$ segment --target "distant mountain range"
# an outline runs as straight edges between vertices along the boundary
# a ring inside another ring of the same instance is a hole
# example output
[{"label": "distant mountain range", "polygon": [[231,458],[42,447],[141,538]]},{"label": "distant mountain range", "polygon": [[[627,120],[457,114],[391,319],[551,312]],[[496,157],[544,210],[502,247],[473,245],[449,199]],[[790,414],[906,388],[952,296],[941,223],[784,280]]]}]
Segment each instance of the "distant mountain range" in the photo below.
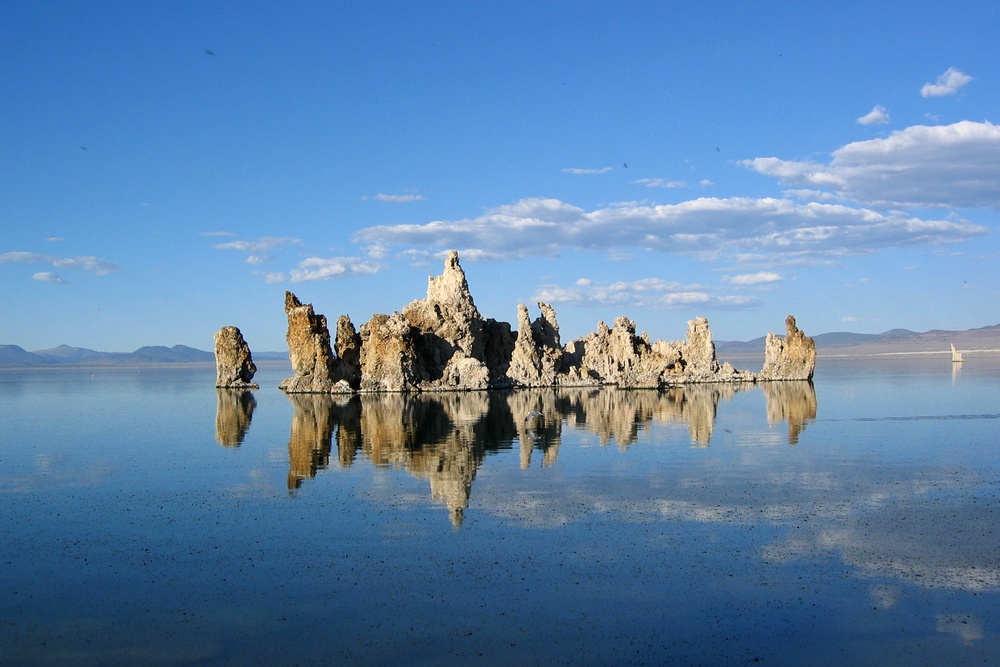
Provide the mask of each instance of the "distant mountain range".
[{"label": "distant mountain range", "polygon": [[[64,365],[129,365],[175,363],[215,363],[214,352],[205,351],[182,345],[176,345],[172,347],[160,346],[144,346],[130,353],[102,352],[84,348],[61,345],[55,348],[30,352],[16,345],[0,345],[0,367],[16,367]],[[288,353],[254,353],[254,359],[259,361],[272,360],[288,360]]]},{"label": "distant mountain range", "polygon": [[[878,334],[860,334],[845,332],[836,332],[814,335],[818,356],[941,353],[950,353],[951,344],[961,351],[1000,351],[1000,324],[962,331],[940,330],[917,332],[904,329],[894,329]],[[763,356],[766,338],[762,337],[746,342],[716,342],[718,356]]]},{"label": "distant mountain range", "polygon": [[[1000,324],[963,331],[934,330],[920,333],[902,329],[895,329],[879,334],[859,334],[843,332],[814,335],[818,356],[896,354],[949,353],[952,342],[962,352],[987,351],[1000,351]],[[167,346],[146,346],[129,353],[103,352],[65,345],[50,349],[30,352],[16,345],[0,345],[0,367],[28,367],[66,365],[123,365],[189,363],[214,363],[214,353],[182,345]],[[716,341],[717,354],[723,361],[728,357],[764,356],[765,336],[746,342]],[[253,352],[254,361],[288,361],[288,352]]]}]

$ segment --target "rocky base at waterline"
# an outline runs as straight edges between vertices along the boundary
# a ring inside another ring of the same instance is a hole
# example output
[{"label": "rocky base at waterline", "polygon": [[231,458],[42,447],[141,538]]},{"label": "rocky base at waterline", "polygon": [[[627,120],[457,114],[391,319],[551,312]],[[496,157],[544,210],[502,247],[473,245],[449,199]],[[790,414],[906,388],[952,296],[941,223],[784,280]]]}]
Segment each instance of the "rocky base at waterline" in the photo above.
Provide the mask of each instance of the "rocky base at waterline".
[{"label": "rocky base at waterline", "polygon": [[686,339],[678,342],[651,341],[645,333],[637,336],[634,321],[619,316],[611,328],[601,321],[596,332],[562,346],[554,308],[539,302],[540,316],[531,322],[526,305],[519,305],[517,331],[507,323],[482,317],[475,305],[456,251],[448,254],[442,275],[429,278],[426,298],[414,301],[393,315],[375,314],[358,332],[347,315],[339,317],[333,345],[325,317],[286,291],[287,339],[294,374],[279,385],[286,393],[408,392],[486,389],[490,388],[612,386],[623,388],[658,388],[695,383],[745,382],[812,379],[815,363],[815,345],[795,325],[794,317],[787,318],[785,339],[769,334],[764,369],[760,374],[718,363],[707,319],[700,317],[689,322]]}]

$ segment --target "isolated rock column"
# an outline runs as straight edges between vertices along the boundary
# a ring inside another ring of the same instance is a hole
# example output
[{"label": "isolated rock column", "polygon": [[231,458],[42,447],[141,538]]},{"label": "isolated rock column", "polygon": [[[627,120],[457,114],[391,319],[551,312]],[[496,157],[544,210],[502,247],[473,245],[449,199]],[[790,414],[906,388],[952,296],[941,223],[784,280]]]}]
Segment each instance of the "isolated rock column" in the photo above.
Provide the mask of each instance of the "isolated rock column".
[{"label": "isolated rock column", "polygon": [[215,344],[215,355],[217,370],[217,388],[234,388],[257,389],[260,387],[251,381],[256,371],[256,367],[252,360],[251,352],[239,329],[234,326],[225,326],[214,334]]},{"label": "isolated rock column", "polygon": [[790,315],[786,319],[786,336],[782,338],[772,333],[768,333],[765,343],[765,363],[759,376],[760,380],[810,380],[813,376],[816,358],[815,342],[798,329],[795,318]]}]

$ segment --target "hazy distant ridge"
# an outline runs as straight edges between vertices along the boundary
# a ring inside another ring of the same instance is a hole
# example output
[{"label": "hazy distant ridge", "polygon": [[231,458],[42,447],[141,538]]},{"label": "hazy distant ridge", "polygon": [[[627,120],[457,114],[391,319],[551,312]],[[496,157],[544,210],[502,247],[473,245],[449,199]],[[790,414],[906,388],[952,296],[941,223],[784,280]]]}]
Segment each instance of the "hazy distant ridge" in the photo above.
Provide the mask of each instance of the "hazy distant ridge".
[{"label": "hazy distant ridge", "polygon": [[[845,332],[832,332],[813,336],[819,355],[941,352],[948,352],[952,343],[961,350],[1000,350],[1000,324],[963,331],[935,330],[920,333],[902,329],[893,329],[880,334],[860,334]],[[129,353],[103,352],[65,345],[50,349],[30,352],[17,345],[0,345],[0,367],[18,367],[64,365],[126,365],[130,364],[214,362],[214,353],[182,345],[167,346],[145,346]],[[749,341],[716,341],[717,353],[720,357],[742,355],[763,355],[765,336]],[[254,352],[254,359],[261,361],[278,360],[287,361],[287,352]]]},{"label": "hazy distant ridge", "polygon": [[[917,332],[904,329],[894,329],[878,334],[861,334],[846,332],[832,332],[813,336],[815,341],[818,355],[855,354],[861,355],[872,354],[911,353],[932,352],[949,353],[952,342],[959,350],[1000,350],[1000,324],[962,331],[940,330]],[[754,354],[763,355],[765,336],[747,342],[717,342],[717,352],[720,356]]]}]

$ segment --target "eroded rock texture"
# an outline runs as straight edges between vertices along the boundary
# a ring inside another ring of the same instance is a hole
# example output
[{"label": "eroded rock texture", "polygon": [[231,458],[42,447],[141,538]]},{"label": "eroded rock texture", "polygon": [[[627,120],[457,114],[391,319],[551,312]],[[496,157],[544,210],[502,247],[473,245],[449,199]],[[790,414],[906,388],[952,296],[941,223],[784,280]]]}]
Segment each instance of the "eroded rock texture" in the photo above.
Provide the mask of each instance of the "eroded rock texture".
[{"label": "eroded rock texture", "polygon": [[215,346],[215,355],[217,370],[217,388],[252,389],[259,389],[258,385],[251,382],[256,371],[256,367],[252,360],[252,355],[249,347],[238,328],[234,326],[226,326],[214,334]]},{"label": "eroded rock texture", "polygon": [[554,386],[559,383],[559,376],[564,371],[562,361],[563,352],[559,338],[559,331],[555,311],[550,305],[538,302],[541,314],[534,322],[530,321],[527,306],[522,304],[518,306],[518,318],[517,333],[506,374],[511,383],[518,386],[533,387]]},{"label": "eroded rock texture", "polygon": [[812,342],[791,325],[786,339],[768,338],[768,362],[760,376],[718,362],[707,319],[700,317],[689,321],[686,339],[678,342],[652,341],[645,333],[637,335],[634,321],[618,316],[611,328],[601,321],[596,332],[562,346],[555,310],[549,304],[539,303],[540,315],[532,322],[526,305],[519,305],[516,332],[509,324],[482,317],[475,304],[456,251],[447,254],[442,275],[429,278],[426,298],[414,301],[392,315],[376,314],[357,333],[346,315],[338,320],[335,346],[332,350],[325,318],[286,292],[289,351],[295,375],[280,385],[287,392],[402,392],[487,389],[492,387],[615,386],[622,388],[659,388],[696,383],[739,383],[765,379],[808,379],[812,374],[816,354]]},{"label": "eroded rock texture", "polygon": [[342,316],[338,321],[337,343],[346,357],[338,357],[331,346],[331,340],[325,316],[315,313],[311,304],[303,304],[292,292],[285,292],[285,310],[288,322],[286,338],[289,348],[289,357],[294,375],[283,381],[278,387],[289,393],[350,393],[360,384],[357,359],[360,353],[360,339],[347,316]]},{"label": "eroded rock texture", "polygon": [[612,384],[622,388],[651,388],[701,382],[746,382],[755,380],[752,373],[735,370],[730,363],[719,365],[706,318],[700,318],[690,321],[686,340],[680,342],[650,341],[647,334],[637,335],[634,322],[626,317],[618,317],[610,330],[604,322],[599,322],[597,331],[566,346],[567,372],[560,384],[567,385],[590,382],[597,384]]},{"label": "eroded rock texture", "polygon": [[808,380],[812,378],[815,369],[816,353],[814,341],[797,328],[795,317],[789,315],[786,319],[786,336],[782,338],[772,333],[768,333],[765,343],[765,362],[758,379],[769,381],[786,380]]}]

